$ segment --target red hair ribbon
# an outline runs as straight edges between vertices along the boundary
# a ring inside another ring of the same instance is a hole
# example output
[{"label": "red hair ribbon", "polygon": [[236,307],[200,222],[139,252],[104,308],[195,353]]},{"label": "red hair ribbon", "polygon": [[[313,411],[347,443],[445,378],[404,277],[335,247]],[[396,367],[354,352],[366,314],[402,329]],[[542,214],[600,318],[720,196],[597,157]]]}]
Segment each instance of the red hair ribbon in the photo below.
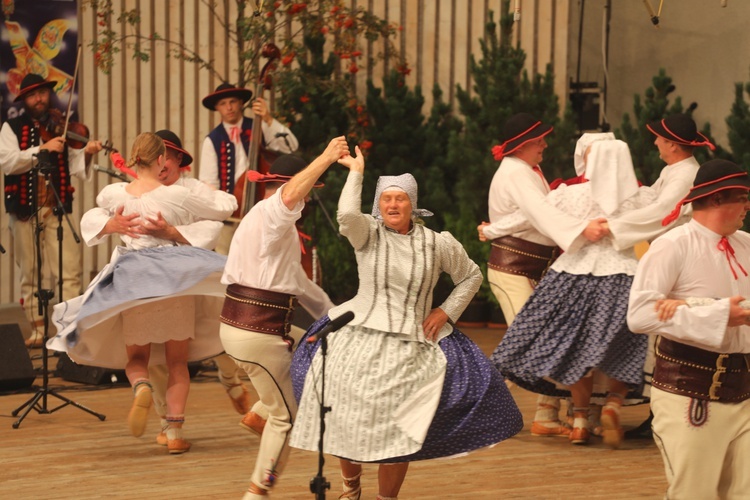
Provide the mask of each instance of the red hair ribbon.
[{"label": "red hair ribbon", "polygon": [[137,173],[127,166],[125,161],[120,152],[114,151],[110,156],[113,166],[122,172],[134,178],[138,178]]},{"label": "red hair ribbon", "polygon": [[722,237],[719,241],[717,245],[718,250],[724,252],[735,280],[737,280],[738,276],[732,264],[732,258],[746,277],[748,274],[735,256],[735,252],[733,248],[726,237]]}]

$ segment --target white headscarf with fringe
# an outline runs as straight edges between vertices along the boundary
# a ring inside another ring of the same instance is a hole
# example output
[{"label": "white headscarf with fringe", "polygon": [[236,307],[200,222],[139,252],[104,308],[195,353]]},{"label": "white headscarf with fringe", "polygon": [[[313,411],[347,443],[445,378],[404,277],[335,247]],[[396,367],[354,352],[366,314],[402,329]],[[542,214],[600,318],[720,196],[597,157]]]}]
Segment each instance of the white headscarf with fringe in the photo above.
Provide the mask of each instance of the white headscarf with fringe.
[{"label": "white headscarf with fringe", "polygon": [[418,188],[416,180],[411,173],[406,173],[398,176],[380,176],[377,182],[375,196],[372,211],[372,216],[378,220],[382,220],[382,216],[379,207],[379,201],[383,192],[393,189],[405,192],[409,198],[412,205],[412,218],[433,216],[434,214],[427,210],[417,208],[418,196]]}]

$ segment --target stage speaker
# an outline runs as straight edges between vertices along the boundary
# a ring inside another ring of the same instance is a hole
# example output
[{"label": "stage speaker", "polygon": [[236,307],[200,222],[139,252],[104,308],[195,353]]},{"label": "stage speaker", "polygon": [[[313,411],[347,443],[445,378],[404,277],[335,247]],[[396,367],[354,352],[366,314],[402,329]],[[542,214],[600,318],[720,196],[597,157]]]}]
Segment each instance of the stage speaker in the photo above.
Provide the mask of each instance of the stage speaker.
[{"label": "stage speaker", "polygon": [[18,324],[24,339],[29,339],[32,334],[32,327],[20,304],[16,303],[8,303],[4,304],[0,304],[0,324]]},{"label": "stage speaker", "polygon": [[97,385],[121,383],[128,383],[124,370],[115,370],[99,367],[78,364],[71,360],[66,353],[60,353],[59,355],[56,372],[58,376],[67,381],[93,385]]},{"label": "stage speaker", "polygon": [[0,324],[0,390],[15,390],[32,386],[37,374],[34,369],[26,347],[25,346],[21,330],[18,324]]}]

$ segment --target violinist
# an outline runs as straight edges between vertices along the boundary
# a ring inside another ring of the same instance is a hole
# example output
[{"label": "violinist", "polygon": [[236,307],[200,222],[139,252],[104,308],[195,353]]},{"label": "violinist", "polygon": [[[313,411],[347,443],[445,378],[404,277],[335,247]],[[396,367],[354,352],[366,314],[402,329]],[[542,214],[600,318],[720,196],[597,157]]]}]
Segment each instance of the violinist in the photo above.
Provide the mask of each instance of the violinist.
[{"label": "violinist", "polygon": [[[220,112],[222,121],[205,139],[202,146],[199,179],[218,189],[235,194],[235,187],[248,168],[250,148],[254,120],[243,115],[244,106],[251,98],[253,94],[251,90],[224,83],[217,87],[215,91],[201,101],[207,109]],[[289,128],[283,125],[271,115],[266,101],[258,95],[253,101],[251,108],[254,114],[260,119],[262,132],[262,148],[281,153],[292,153],[298,148],[298,141]],[[226,255],[236,226],[229,223],[225,226],[215,251]]]},{"label": "violinist", "polygon": [[[84,179],[87,175],[86,160],[103,148],[99,141],[89,141],[80,149],[71,148],[57,130],[59,124],[51,123],[51,89],[56,85],[56,81],[47,81],[41,75],[30,73],[23,78],[16,102],[23,102],[23,113],[7,121],[0,130],[0,165],[5,176],[4,192],[5,208],[9,216],[9,225],[13,235],[15,260],[20,269],[21,291],[24,311],[33,328],[32,337],[26,341],[27,347],[39,347],[43,341],[43,322],[38,316],[38,308],[33,292],[35,281],[35,259],[33,207],[37,205],[44,230],[40,234],[40,247],[45,275],[51,274],[57,283],[59,276],[57,232],[59,221],[54,212],[57,201],[40,172],[34,168],[39,164],[37,157],[40,152],[49,151],[46,173],[52,186],[57,191],[66,213],[72,212],[74,188],[71,184],[71,175]],[[79,249],[65,222],[63,226],[63,254],[62,277],[64,298],[73,298],[81,293],[81,266]]]}]

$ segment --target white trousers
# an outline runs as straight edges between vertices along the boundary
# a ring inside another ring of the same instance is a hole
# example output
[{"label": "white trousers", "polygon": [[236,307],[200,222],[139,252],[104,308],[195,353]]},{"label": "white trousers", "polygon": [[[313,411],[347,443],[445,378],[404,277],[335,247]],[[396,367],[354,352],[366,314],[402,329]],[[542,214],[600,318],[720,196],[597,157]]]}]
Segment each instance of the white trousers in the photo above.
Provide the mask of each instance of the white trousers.
[{"label": "white trousers", "polygon": [[487,270],[490,287],[500,306],[507,325],[510,326],[521,308],[530,297],[536,285],[536,282],[526,277],[502,272],[489,268]]},{"label": "white trousers", "polygon": [[294,397],[290,372],[292,354],[287,344],[280,336],[253,332],[236,328],[223,323],[220,328],[220,337],[225,350],[247,374],[258,394],[261,402],[267,410],[268,415],[251,480],[256,485],[269,490],[273,487],[275,478],[284,471],[289,453],[288,437],[297,411],[297,405]]},{"label": "white trousers", "polygon": [[713,500],[717,498],[731,500],[750,499],[750,399],[740,403],[708,402],[674,394],[652,387],[651,392],[651,407],[654,415],[653,424],[654,439],[661,451],[669,486],[665,497],[671,500]]},{"label": "white trousers", "polygon": [[[38,309],[38,299],[34,295],[38,288],[37,275],[36,246],[34,232],[36,222],[33,217],[26,221],[22,221],[11,215],[9,219],[9,226],[13,235],[13,248],[15,260],[20,270],[21,292],[24,312],[34,328],[39,328],[42,324]],[[43,277],[51,276],[52,280],[43,280],[42,286],[55,292],[50,305],[60,302],[58,284],[58,249],[57,230],[60,225],[57,216],[53,215],[50,208],[42,207],[40,213],[40,222],[43,228],[40,234],[40,241]],[[62,248],[63,263],[62,267],[63,300],[69,300],[82,294],[81,279],[82,273],[80,244],[75,242],[65,219],[61,222],[63,227]],[[70,220],[74,222],[74,217],[69,214]],[[54,336],[53,328],[49,336]]]}]

